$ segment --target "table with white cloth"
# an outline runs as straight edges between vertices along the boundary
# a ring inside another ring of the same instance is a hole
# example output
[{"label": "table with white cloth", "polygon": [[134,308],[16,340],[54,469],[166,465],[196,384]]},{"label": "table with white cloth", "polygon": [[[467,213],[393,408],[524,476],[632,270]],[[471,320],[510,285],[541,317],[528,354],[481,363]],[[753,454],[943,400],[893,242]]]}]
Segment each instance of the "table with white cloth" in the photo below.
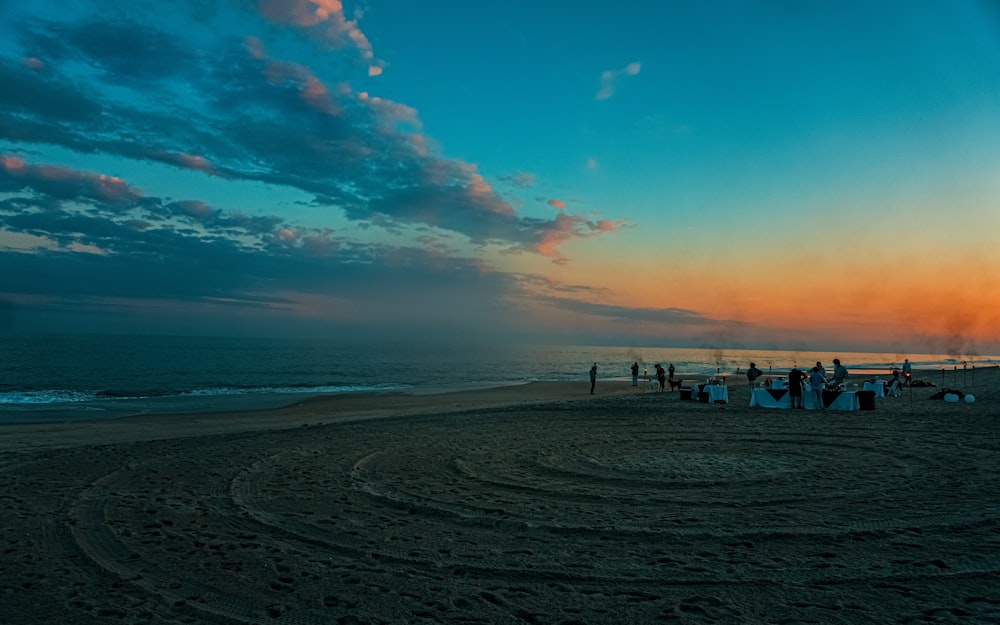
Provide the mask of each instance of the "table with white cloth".
[{"label": "table with white cloth", "polygon": [[787,380],[778,378],[770,378],[770,384],[765,384],[766,388],[777,389],[787,389]]},{"label": "table with white cloth", "polygon": [[885,386],[884,381],[879,380],[875,382],[864,382],[862,390],[867,391],[873,391],[876,398],[880,398],[885,397]]},{"label": "table with white cloth", "polygon": [[708,403],[715,403],[716,401],[728,403],[728,386],[723,385],[701,384],[693,386],[692,399],[698,399],[701,392],[707,393],[708,397]]},{"label": "table with white cloth", "polygon": [[[753,389],[750,400],[750,407],[778,408],[791,409],[791,397],[787,390],[777,389]],[[856,411],[860,409],[860,404],[855,391],[823,391],[823,402],[826,410]],[[811,391],[805,388],[802,393],[804,409],[813,410],[817,408]]]}]

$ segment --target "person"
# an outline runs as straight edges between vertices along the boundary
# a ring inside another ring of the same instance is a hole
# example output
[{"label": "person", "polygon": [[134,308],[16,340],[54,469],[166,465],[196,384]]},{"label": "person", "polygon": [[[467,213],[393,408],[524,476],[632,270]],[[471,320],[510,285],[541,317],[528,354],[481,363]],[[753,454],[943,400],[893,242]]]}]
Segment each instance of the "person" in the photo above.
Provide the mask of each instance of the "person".
[{"label": "person", "polygon": [[903,381],[904,385],[910,386],[911,378],[912,365],[908,359],[904,359],[902,370],[904,380]]},{"label": "person", "polygon": [[822,361],[816,361],[816,368],[818,368],[823,376],[826,377],[826,371],[821,362]]},{"label": "person", "polygon": [[671,363],[668,367],[667,371],[668,373],[668,378],[671,382],[672,381],[674,380],[675,372],[675,368],[673,364]]},{"label": "person", "polygon": [[665,388],[666,372],[660,364],[656,364],[655,368],[656,372],[656,376],[659,386],[659,392],[663,392]]},{"label": "person", "polygon": [[631,365],[632,384],[633,388],[638,386],[638,377],[639,367],[637,362],[634,362],[632,366]]},{"label": "person", "polygon": [[832,383],[839,386],[844,384],[849,373],[846,367],[842,365],[840,360],[835,358],[833,361],[834,365],[834,369],[833,376],[831,380]]},{"label": "person", "polygon": [[589,372],[590,376],[590,381],[591,385],[590,394],[593,394],[595,388],[597,376],[597,366],[595,361]]},{"label": "person", "polygon": [[802,382],[804,375],[802,371],[793,366],[788,375],[788,391],[791,402],[791,408],[804,408],[802,397]]},{"label": "person", "polygon": [[816,409],[824,410],[823,399],[823,391],[825,387],[826,381],[823,368],[819,364],[811,370],[809,377],[810,388]]},{"label": "person", "polygon": [[749,368],[746,373],[747,378],[750,386],[752,388],[756,386],[756,380],[764,373],[759,369],[757,368],[755,363],[751,362]]}]

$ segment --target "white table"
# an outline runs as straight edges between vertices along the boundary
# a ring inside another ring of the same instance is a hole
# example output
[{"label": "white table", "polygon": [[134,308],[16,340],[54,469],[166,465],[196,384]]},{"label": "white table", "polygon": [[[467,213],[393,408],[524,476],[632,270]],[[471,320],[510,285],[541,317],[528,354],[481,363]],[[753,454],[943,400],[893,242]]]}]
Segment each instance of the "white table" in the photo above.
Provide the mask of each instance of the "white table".
[{"label": "white table", "polygon": [[[785,392],[776,398],[766,389],[755,389],[751,395],[750,402],[750,407],[791,409],[791,401],[789,393]],[[860,404],[855,391],[846,391],[839,394],[826,409],[844,411],[856,411],[860,409]],[[812,393],[808,390],[803,390],[803,404],[806,410],[815,410],[816,408]]]},{"label": "white table", "polygon": [[779,378],[770,378],[770,384],[769,388],[774,389],[787,389],[787,380]]},{"label": "white table", "polygon": [[864,382],[862,390],[867,391],[875,391],[875,398],[880,398],[885,397],[885,386],[884,381],[879,380],[875,382]]},{"label": "white table", "polygon": [[708,393],[708,403],[713,403],[717,401],[728,403],[728,386],[722,385],[706,385],[701,384],[692,386],[692,399],[698,399],[698,392],[704,392]]}]

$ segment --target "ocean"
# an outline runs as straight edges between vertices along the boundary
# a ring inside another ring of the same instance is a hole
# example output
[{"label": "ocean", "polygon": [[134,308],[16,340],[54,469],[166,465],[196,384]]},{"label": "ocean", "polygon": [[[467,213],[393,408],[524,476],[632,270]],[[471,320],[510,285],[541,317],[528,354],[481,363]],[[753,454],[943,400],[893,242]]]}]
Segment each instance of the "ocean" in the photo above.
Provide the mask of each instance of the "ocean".
[{"label": "ocean", "polygon": [[64,410],[68,416],[95,416],[143,410],[193,411],[287,404],[310,395],[387,391],[425,393],[544,381],[579,381],[585,385],[591,364],[597,362],[600,380],[625,380],[633,361],[652,372],[654,363],[674,364],[680,377],[699,378],[719,374],[738,376],[752,360],[766,373],[787,371],[793,365],[810,366],[818,359],[828,366],[836,356],[853,372],[885,372],[909,357],[916,370],[997,364],[1000,359],[986,356],[963,357],[929,354],[893,354],[701,349],[632,346],[490,345],[467,343],[375,343],[344,340],[301,340],[122,335],[50,335],[5,336],[0,341],[0,422],[38,411]]}]

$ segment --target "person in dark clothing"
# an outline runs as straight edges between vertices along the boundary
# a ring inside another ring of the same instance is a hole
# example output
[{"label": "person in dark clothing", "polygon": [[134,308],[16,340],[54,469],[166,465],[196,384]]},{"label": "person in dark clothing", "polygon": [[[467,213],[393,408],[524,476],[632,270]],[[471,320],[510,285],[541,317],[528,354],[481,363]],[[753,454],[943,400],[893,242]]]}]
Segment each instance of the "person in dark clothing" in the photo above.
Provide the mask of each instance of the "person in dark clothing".
[{"label": "person in dark clothing", "polygon": [[590,394],[593,394],[595,388],[597,376],[597,366],[595,362],[591,368],[589,373],[591,386],[590,390]]},{"label": "person in dark clothing", "polygon": [[632,384],[633,388],[638,386],[638,377],[639,367],[637,361],[631,366]]},{"label": "person in dark clothing", "polygon": [[802,396],[802,381],[806,375],[802,371],[797,369],[797,367],[793,367],[788,374],[788,390],[791,401],[791,408],[804,408]]},{"label": "person in dark clothing", "polygon": [[751,362],[749,368],[746,373],[747,378],[751,388],[753,388],[756,386],[755,381],[764,373],[759,369],[757,368],[755,363]]},{"label": "person in dark clothing", "polygon": [[665,388],[666,372],[660,364],[657,364],[655,368],[656,370],[656,375],[659,387],[659,392],[663,392]]}]

